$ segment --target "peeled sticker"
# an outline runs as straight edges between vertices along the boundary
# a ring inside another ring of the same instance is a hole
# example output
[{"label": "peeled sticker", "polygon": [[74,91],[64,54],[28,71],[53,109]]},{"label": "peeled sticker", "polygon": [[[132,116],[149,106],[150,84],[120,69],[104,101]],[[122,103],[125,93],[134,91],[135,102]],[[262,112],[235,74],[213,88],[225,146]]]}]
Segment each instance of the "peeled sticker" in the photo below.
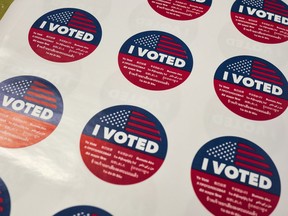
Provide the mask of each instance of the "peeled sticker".
[{"label": "peeled sticker", "polygon": [[270,215],[276,207],[279,200],[281,187],[278,172],[271,158],[257,145],[245,139],[237,137],[229,137],[228,136],[214,139],[205,144],[197,153],[192,164],[191,175],[192,185],[197,196],[203,205],[214,215],[257,216],[257,215],[266,216]]},{"label": "peeled sticker", "polygon": [[260,58],[249,56],[236,56],[238,57],[233,57],[223,62],[216,71],[214,78],[214,88],[219,98],[224,105],[233,112],[245,118],[253,120],[269,120],[277,117],[283,113],[286,109],[288,104],[288,88],[287,81],[281,71],[269,62]]},{"label": "peeled sticker", "polygon": [[63,103],[61,95],[54,85],[47,81],[41,78],[32,76],[18,76],[6,80],[0,83],[0,147],[17,148],[29,146],[39,142],[44,139],[52,133],[59,123],[63,112]]},{"label": "peeled sticker", "polygon": [[1,178],[0,179],[0,215],[3,216],[9,216],[10,214],[11,207],[10,196],[7,188],[5,184]]},{"label": "peeled sticker", "polygon": [[193,62],[192,54],[186,44],[178,38],[168,33],[159,31],[145,31],[137,34],[127,40],[121,47],[118,57],[118,64],[125,78],[135,85],[142,88],[150,90],[165,90],[173,88],[183,83],[189,76],[192,70]]},{"label": "peeled sticker", "polygon": [[231,11],[231,17],[234,24],[239,31],[246,36],[251,39],[260,42],[269,44],[273,44],[285,42],[288,40],[288,9],[287,4],[280,0],[236,0],[233,5]]},{"label": "peeled sticker", "polygon": [[123,105],[108,108],[98,113],[88,122],[83,131],[80,142],[80,149],[83,161],[87,167],[94,175],[103,180],[110,183],[122,185],[132,184],[141,182],[152,176],[161,166],[165,158],[167,150],[167,140],[165,131],[161,124],[153,115],[141,108],[133,106]]},{"label": "peeled sticker", "polygon": [[212,0],[189,0],[191,1],[183,0],[170,0],[166,1],[160,0],[148,0],[149,3],[152,8],[158,13],[165,17],[170,18],[176,20],[190,20],[195,19],[203,15],[210,9],[212,2]]},{"label": "peeled sticker", "polygon": [[36,21],[32,26],[29,32],[29,43],[34,52],[43,58],[50,61],[57,62],[71,62],[82,59],[92,53],[97,47],[100,42],[102,34],[101,26],[96,18],[88,12],[79,9],[71,8],[64,8],[60,9],[54,10],[45,14]]},{"label": "peeled sticker", "polygon": [[55,214],[54,216],[112,216],[111,214],[103,210],[96,207],[90,206],[75,206],[63,210]]}]

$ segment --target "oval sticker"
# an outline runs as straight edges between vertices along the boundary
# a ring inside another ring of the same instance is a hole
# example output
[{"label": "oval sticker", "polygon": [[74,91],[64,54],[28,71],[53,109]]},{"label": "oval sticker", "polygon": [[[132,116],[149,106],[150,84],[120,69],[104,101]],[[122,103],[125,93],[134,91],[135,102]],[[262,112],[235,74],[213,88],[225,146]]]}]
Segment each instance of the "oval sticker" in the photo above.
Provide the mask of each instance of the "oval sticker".
[{"label": "oval sticker", "polygon": [[121,48],[118,57],[118,64],[125,78],[135,85],[142,88],[150,90],[165,90],[173,88],[184,82],[189,76],[192,70],[193,62],[192,54],[186,44],[178,38],[168,33],[159,31],[146,31],[135,35],[126,41]]},{"label": "oval sticker", "polygon": [[97,47],[100,42],[102,34],[101,26],[96,18],[88,12],[79,9],[71,8],[63,8],[61,9],[54,10],[45,14],[36,21],[32,26],[29,32],[29,43],[34,52],[43,58],[55,62],[72,62],[84,58],[93,52]]},{"label": "oval sticker", "polygon": [[279,69],[267,61],[254,56],[236,56],[238,57],[233,57],[223,62],[216,71],[214,78],[214,88],[219,98],[224,105],[233,112],[245,118],[253,120],[269,120],[277,117],[283,113],[286,109],[288,104],[288,87],[286,79]]},{"label": "oval sticker", "polygon": [[271,214],[278,204],[281,188],[279,174],[271,158],[257,145],[245,139],[237,137],[221,137],[212,140],[205,144],[197,153],[192,164],[191,175],[192,185],[197,196],[203,205],[214,215],[227,215],[248,216],[255,215],[267,216]]},{"label": "oval sticker", "polygon": [[11,205],[10,196],[7,188],[5,184],[1,178],[0,179],[0,215],[3,216],[8,216],[10,215]]},{"label": "oval sticker", "polygon": [[288,6],[283,1],[279,0],[236,0],[233,5],[231,11],[231,17],[234,24],[237,29],[243,34],[252,40],[260,42],[269,44],[273,44],[285,42],[288,40]]},{"label": "oval sticker", "polygon": [[148,0],[148,2],[153,9],[158,13],[165,17],[170,18],[176,20],[190,20],[195,19],[203,15],[210,9],[212,2],[212,0],[189,0],[191,1],[183,0],[171,0],[167,1],[159,0]]},{"label": "oval sticker", "polygon": [[41,78],[32,76],[20,76],[8,79],[0,83],[0,99],[1,103],[0,108],[1,112],[0,113],[0,147],[17,148],[29,146],[39,142],[47,137],[55,130],[61,119],[63,111],[63,103],[61,95],[54,85],[47,81]]},{"label": "oval sticker", "polygon": [[112,216],[111,214],[101,209],[91,206],[75,206],[63,210],[55,214],[54,216]]},{"label": "oval sticker", "polygon": [[134,184],[145,180],[152,176],[161,166],[165,158],[167,150],[167,140],[165,131],[160,122],[150,113],[138,107],[125,105],[121,105],[105,109],[97,114],[88,122],[83,131],[80,142],[80,149],[83,161],[87,167],[94,175],[103,180],[110,183],[122,185]]}]

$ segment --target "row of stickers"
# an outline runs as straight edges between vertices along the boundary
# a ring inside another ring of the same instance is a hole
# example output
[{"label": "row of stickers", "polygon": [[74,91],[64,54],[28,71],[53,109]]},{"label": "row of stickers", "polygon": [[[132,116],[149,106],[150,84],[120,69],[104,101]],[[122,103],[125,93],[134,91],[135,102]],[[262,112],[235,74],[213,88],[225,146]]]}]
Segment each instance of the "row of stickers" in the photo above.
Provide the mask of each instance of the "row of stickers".
[{"label": "row of stickers", "polygon": [[[190,173],[192,187],[202,204],[214,215],[269,215],[276,207],[280,197],[281,189],[280,179],[277,169],[268,154],[257,145],[241,137],[226,136],[213,139],[202,146],[193,159]],[[90,119],[83,130],[80,139],[80,153],[86,167],[99,179],[116,185],[129,185],[141,182],[149,178],[159,170],[165,159],[168,146],[167,138],[164,127],[154,115],[140,107],[124,105],[118,105],[102,110]],[[287,80],[281,71],[271,63],[258,57],[242,55],[230,58],[223,62],[216,70],[214,78],[214,89],[221,102],[231,111],[240,116],[251,120],[264,121],[273,119],[284,113],[287,107],[288,91]],[[1,111],[0,116],[0,147],[19,148],[30,146],[39,142],[51,134],[60,122],[63,112],[63,102],[61,94],[53,84],[39,77],[31,76],[18,76],[0,82]],[[118,65],[124,77],[133,84],[143,89],[158,91],[172,89],[183,83],[191,74],[193,67],[193,56],[187,45],[179,38],[166,32],[158,31],[144,31],[133,36],[123,43],[118,55]],[[29,44],[35,53],[46,60],[61,63],[79,60],[91,54],[99,45],[102,35],[101,25],[94,16],[83,10],[72,8],[63,8],[46,13],[33,24],[29,32]],[[270,44],[282,43],[288,41],[288,30],[287,5],[280,0],[236,0],[232,7],[230,16],[236,28],[244,35],[258,42]],[[168,18],[178,20],[190,20],[200,17],[208,11],[212,4],[212,0],[173,1],[169,0],[148,0],[151,7],[158,13]],[[112,215],[103,210],[92,206],[75,206],[56,213],[55,216],[107,216]],[[0,179],[0,213],[4,216],[10,215],[10,196],[4,182]]]}]

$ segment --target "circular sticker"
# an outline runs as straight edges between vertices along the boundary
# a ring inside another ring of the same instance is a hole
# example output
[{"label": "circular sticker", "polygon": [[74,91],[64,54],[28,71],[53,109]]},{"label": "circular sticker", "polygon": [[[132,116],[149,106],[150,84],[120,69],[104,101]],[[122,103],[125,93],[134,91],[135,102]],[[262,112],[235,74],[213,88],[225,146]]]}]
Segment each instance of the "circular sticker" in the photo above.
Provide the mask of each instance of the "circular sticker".
[{"label": "circular sticker", "polygon": [[190,20],[195,19],[203,15],[209,10],[212,3],[212,0],[188,0],[190,1],[184,0],[170,0],[166,1],[160,0],[148,0],[148,2],[153,9],[158,13],[165,17],[170,18],[176,20]]},{"label": "circular sticker", "polygon": [[63,112],[63,104],[61,95],[54,85],[47,81],[41,78],[32,76],[20,76],[8,79],[0,83],[0,99],[1,103],[0,108],[0,147],[17,148],[24,147],[32,145],[42,140],[52,133],[59,123]]},{"label": "circular sticker", "polygon": [[203,146],[197,153],[192,164],[191,175],[192,185],[197,196],[203,205],[214,215],[225,215],[246,216],[257,215],[266,216],[270,215],[277,205],[280,195],[280,179],[276,168],[273,162],[267,154],[257,145],[245,139],[237,137],[221,137],[210,141]]},{"label": "circular sticker", "polygon": [[58,9],[47,13],[38,19],[32,26],[29,32],[29,43],[34,52],[43,58],[55,62],[72,62],[84,58],[93,52],[97,47],[100,42],[102,34],[101,26],[96,18],[87,12],[79,9],[71,8],[64,8],[62,9]]},{"label": "circular sticker", "polygon": [[91,206],[75,206],[63,210],[55,214],[54,216],[112,216],[111,214],[101,209]]},{"label": "circular sticker", "polygon": [[262,59],[251,56],[236,56],[238,57],[233,57],[223,62],[218,68],[215,74],[214,81],[214,88],[219,98],[225,106],[233,112],[245,118],[253,120],[269,120],[277,117],[283,113],[286,109],[288,104],[288,87],[286,79],[279,69],[270,63]]},{"label": "circular sticker", "polygon": [[249,38],[259,42],[270,44],[280,43],[284,42],[288,40],[288,27],[287,29],[288,21],[288,9],[287,4],[280,0],[261,0],[257,1],[253,0],[236,0],[233,5],[231,11],[231,18],[234,24],[239,31],[243,34]]},{"label": "circular sticker", "polygon": [[170,34],[159,31],[147,31],[145,32],[139,33],[130,38],[122,45],[118,57],[119,66],[124,76],[132,83],[139,87],[150,90],[165,90],[173,88],[181,84],[187,79],[191,72],[193,64],[192,54],[186,44],[178,38]]},{"label": "circular sticker", "polygon": [[108,108],[95,115],[87,124],[83,130],[80,142],[80,149],[83,161],[89,170],[95,175],[101,179],[110,183],[122,185],[134,184],[145,180],[153,175],[160,167],[164,161],[167,150],[167,138],[164,129],[159,121],[150,113],[140,108],[126,105],[121,105]]},{"label": "circular sticker", "polygon": [[0,215],[3,216],[9,216],[10,214],[11,204],[10,200],[10,196],[7,188],[5,184],[1,178],[0,179]]}]

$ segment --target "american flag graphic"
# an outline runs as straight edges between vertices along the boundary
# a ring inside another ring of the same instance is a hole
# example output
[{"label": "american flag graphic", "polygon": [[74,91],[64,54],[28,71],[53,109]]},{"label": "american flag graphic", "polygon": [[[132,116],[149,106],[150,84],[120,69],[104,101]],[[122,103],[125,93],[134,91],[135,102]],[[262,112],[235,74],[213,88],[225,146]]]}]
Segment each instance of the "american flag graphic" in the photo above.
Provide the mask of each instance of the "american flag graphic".
[{"label": "american flag graphic", "polygon": [[17,96],[22,98],[29,102],[47,107],[54,109],[57,109],[57,100],[54,92],[50,90],[48,86],[39,81],[33,80],[35,81],[27,80],[22,80],[20,81],[16,81],[2,86],[1,89],[4,92],[8,93],[8,94]]},{"label": "american flag graphic", "polygon": [[252,6],[259,9],[262,9],[269,12],[286,17],[288,16],[288,13],[287,6],[285,6],[285,3],[279,0],[242,0],[242,3],[243,5]]},{"label": "american flag graphic", "polygon": [[270,176],[273,176],[270,165],[265,162],[265,158],[261,155],[257,153],[256,149],[255,149],[250,146],[246,144],[233,142],[228,141],[220,144],[209,149],[205,151],[209,156],[226,161],[233,163],[237,166],[240,167],[251,170],[252,171]]},{"label": "american flag graphic", "polygon": [[265,62],[254,60],[244,59],[239,61],[238,61],[231,64],[227,65],[227,69],[231,71],[239,73],[246,76],[251,76],[251,77],[264,82],[268,82],[274,84],[282,86],[284,85],[279,76],[278,76],[276,71],[271,69],[268,64],[264,63]]},{"label": "american flag graphic", "polygon": [[160,141],[161,139],[160,133],[156,126],[154,122],[150,121],[148,117],[140,112],[127,110],[123,109],[109,114],[101,116],[100,119],[101,122],[124,130],[129,133],[132,133],[151,140]]},{"label": "american flag graphic", "polygon": [[70,27],[82,30],[88,32],[92,33],[96,33],[96,27],[93,20],[92,20],[85,14],[78,11],[71,11],[67,10],[59,13],[57,13],[50,15],[47,16],[47,19],[51,21],[66,25]]},{"label": "american flag graphic", "polygon": [[157,34],[151,34],[146,36],[145,36],[134,40],[134,43],[141,46],[151,48],[156,50],[162,53],[164,53],[168,55],[172,55],[180,58],[187,59],[188,57],[184,47],[178,42],[174,39],[168,36]]}]

